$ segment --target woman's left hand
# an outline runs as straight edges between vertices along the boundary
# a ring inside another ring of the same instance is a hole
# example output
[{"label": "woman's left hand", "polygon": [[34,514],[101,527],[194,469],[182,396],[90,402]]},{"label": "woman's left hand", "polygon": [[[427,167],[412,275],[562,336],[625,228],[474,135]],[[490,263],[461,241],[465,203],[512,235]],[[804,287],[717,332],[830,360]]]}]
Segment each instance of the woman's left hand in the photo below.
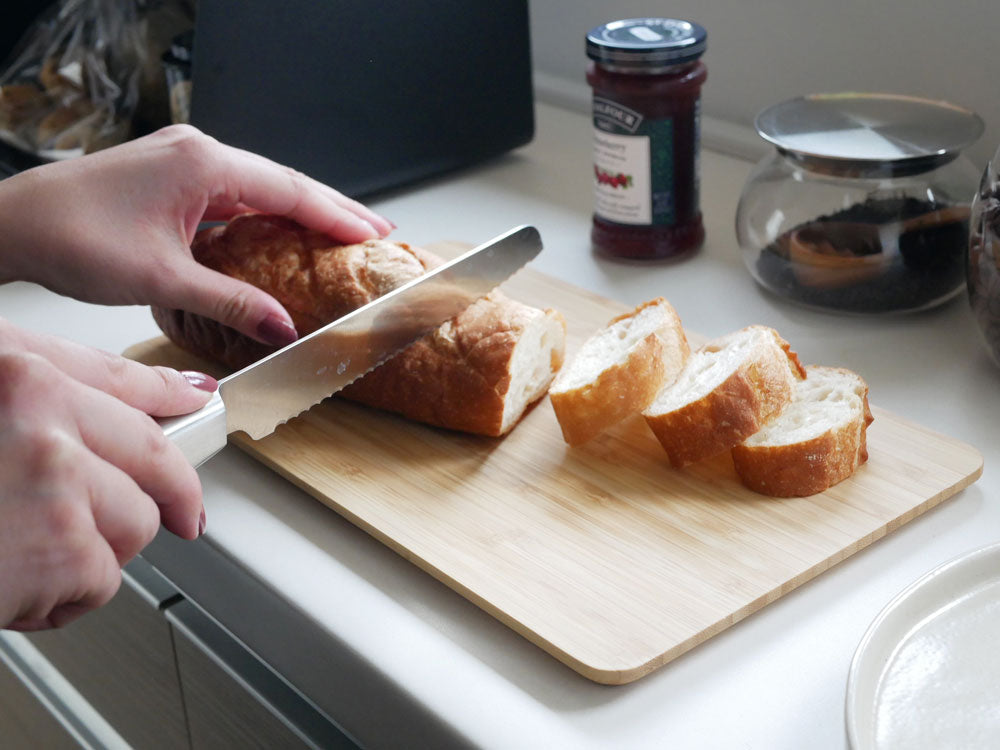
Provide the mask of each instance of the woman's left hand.
[{"label": "woman's left hand", "polygon": [[200,222],[229,219],[235,214],[254,210],[286,216],[342,242],[353,243],[387,235],[394,225],[361,204],[300,173],[252,153],[226,146],[190,126],[170,126],[150,135],[94,154],[38,167],[0,182],[0,282],[18,279],[34,281],[58,293],[94,303],[154,305],[182,309],[211,318],[271,345],[284,345],[295,339],[295,331],[287,312],[273,297],[254,287],[201,266],[191,257],[190,246]]}]

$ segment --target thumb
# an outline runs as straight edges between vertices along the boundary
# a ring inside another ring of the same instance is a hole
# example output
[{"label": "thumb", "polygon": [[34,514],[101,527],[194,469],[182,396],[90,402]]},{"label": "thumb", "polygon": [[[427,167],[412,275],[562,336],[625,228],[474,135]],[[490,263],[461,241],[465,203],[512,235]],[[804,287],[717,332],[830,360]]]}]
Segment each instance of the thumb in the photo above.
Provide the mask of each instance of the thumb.
[{"label": "thumb", "polygon": [[289,314],[275,298],[254,286],[203,266],[192,260],[176,278],[184,280],[177,288],[166,290],[164,297],[169,301],[166,306],[182,309],[217,321],[261,342],[274,346],[284,346],[296,340],[298,335]]}]

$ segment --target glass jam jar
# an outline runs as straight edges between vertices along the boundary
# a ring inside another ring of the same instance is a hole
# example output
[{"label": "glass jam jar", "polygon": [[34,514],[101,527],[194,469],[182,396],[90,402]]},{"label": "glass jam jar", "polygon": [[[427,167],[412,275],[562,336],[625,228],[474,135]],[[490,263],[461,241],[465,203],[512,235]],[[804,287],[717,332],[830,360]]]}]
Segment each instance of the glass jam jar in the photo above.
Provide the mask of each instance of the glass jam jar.
[{"label": "glass jam jar", "polygon": [[965,287],[970,208],[980,173],[960,151],[980,138],[984,124],[977,114],[947,103],[897,95],[845,93],[797,97],[763,111],[755,120],[759,135],[776,147],[755,166],[743,189],[737,209],[736,232],[746,266],[756,282],[772,293],[808,307],[843,313],[898,313],[930,309],[956,297]]},{"label": "glass jam jar", "polygon": [[594,162],[595,200],[591,239],[594,250],[606,256],[634,259],[677,259],[691,255],[703,244],[704,234],[699,197],[700,90],[708,74],[700,58],[706,49],[706,30],[697,24],[682,20],[655,18],[617,20],[593,29],[586,35],[587,79],[593,91]]}]

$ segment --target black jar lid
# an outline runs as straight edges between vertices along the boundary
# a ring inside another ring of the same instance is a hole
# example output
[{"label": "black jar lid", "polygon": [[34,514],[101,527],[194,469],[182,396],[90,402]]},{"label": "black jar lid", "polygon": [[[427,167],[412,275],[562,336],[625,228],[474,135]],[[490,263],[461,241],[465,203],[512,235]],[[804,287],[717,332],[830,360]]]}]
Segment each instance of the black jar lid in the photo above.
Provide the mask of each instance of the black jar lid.
[{"label": "black jar lid", "polygon": [[593,28],[586,36],[586,52],[588,57],[600,63],[613,66],[646,68],[665,67],[695,61],[705,52],[707,33],[702,26],[689,21],[663,18],[635,18],[615,21]]},{"label": "black jar lid", "polygon": [[781,152],[812,165],[856,170],[861,173],[881,170],[917,172],[937,166],[952,159],[981,136],[985,125],[977,113],[946,102],[901,95],[850,92],[802,96],[782,102],[762,111],[754,121],[758,133]]}]

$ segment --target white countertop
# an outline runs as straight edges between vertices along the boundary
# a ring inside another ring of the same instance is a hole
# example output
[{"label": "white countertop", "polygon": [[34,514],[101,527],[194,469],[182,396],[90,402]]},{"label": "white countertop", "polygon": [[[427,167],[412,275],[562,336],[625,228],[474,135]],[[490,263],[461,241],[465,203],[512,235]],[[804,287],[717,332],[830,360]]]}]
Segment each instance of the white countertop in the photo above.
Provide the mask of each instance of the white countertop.
[{"label": "white countertop", "polygon": [[[986,459],[982,477],[968,489],[654,673],[628,686],[608,687],[588,682],[329,510],[232,447],[201,468],[208,518],[206,542],[330,636],[328,647],[349,652],[357,673],[329,679],[390,683],[424,715],[436,717],[458,743],[487,747],[742,748],[844,748],[844,688],[853,652],[871,621],[897,592],[941,562],[1000,539],[1000,442],[1000,373],[982,347],[964,296],[937,310],[908,316],[848,317],[808,311],[768,296],[752,282],[737,247],[733,227],[737,199],[751,164],[705,151],[702,161],[702,189],[707,241],[699,255],[678,264],[638,264],[601,260],[590,253],[590,131],[586,116],[538,105],[538,134],[532,144],[496,161],[387,196],[371,204],[398,224],[397,238],[417,244],[446,239],[480,242],[523,222],[537,225],[547,246],[533,267],[629,305],[661,294],[671,300],[688,328],[712,337],[754,322],[776,327],[807,362],[842,365],[860,372],[869,383],[872,403],[977,447]],[[30,284],[0,286],[0,314],[19,324],[117,352],[159,332],[144,308],[100,308],[60,298]],[[402,745],[422,732],[369,701],[362,709],[346,701],[338,721],[371,746]],[[198,602],[210,611],[228,595],[223,586]],[[272,637],[294,643],[295,633],[280,632]]]}]

